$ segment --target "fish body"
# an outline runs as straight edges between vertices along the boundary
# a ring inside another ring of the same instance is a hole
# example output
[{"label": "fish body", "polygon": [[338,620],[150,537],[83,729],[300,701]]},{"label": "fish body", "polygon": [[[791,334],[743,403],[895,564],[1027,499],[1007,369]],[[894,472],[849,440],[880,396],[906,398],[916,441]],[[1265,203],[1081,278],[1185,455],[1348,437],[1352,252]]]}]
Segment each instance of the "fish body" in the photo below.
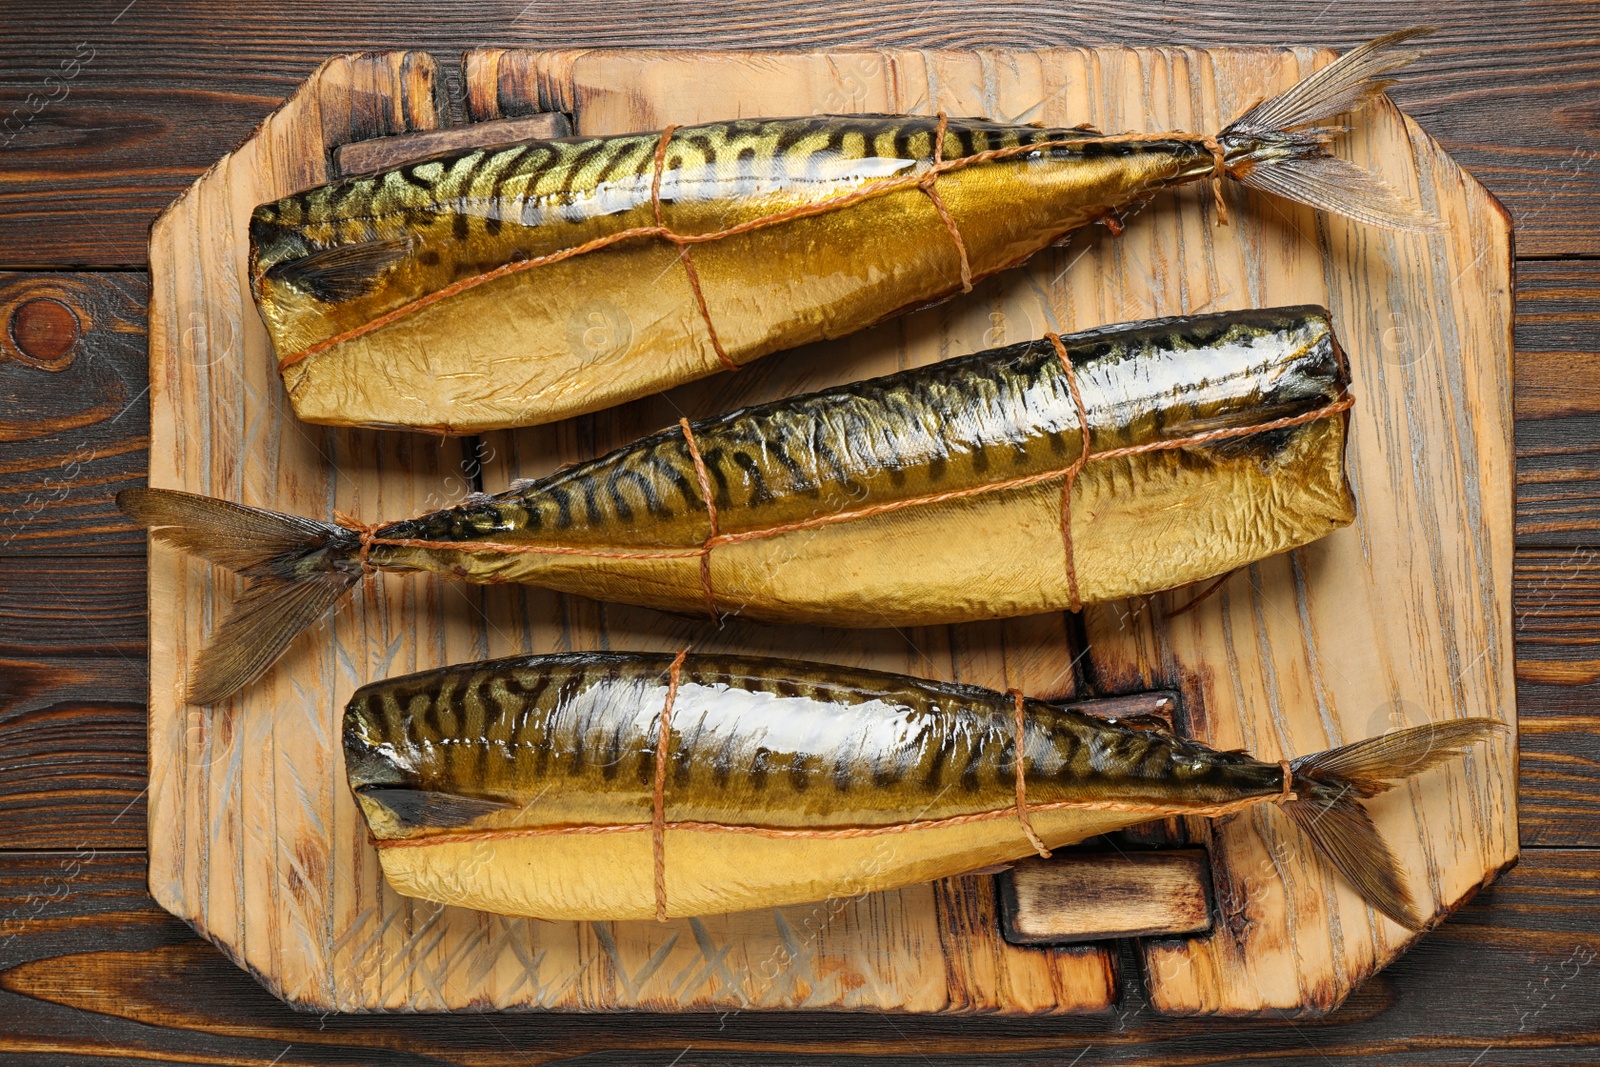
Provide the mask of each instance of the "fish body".
[{"label": "fish body", "polygon": [[[435,426],[461,432],[548,421],[594,411],[723,369],[710,329],[734,366],[789,347],[850,334],[897,311],[947,297],[962,288],[961,257],[931,197],[914,185],[846,207],[694,246],[690,253],[707,309],[703,318],[677,247],[658,238],[639,238],[484,282],[287,366],[286,382],[301,417],[313,422]],[[682,234],[704,234],[859,191],[870,184],[932,167],[936,119],[860,116],[738,121],[683,128],[669,134],[659,185],[653,180],[658,134],[566,139],[463,154],[335,183],[261,207],[252,218],[255,292],[282,359],[451,286],[520,259],[534,259],[616,233],[654,225],[652,187],[660,189],[663,224]],[[1024,260],[1084,223],[1214,168],[1211,154],[1193,139],[1104,144],[1086,133],[953,119],[943,137],[945,159],[1051,141],[1078,144],[969,166],[937,178],[935,187],[961,234],[973,279]],[[388,250],[369,259],[371,287],[336,300],[320,274],[278,268],[336,248]],[[391,388],[424,372],[437,381],[429,390]]]},{"label": "fish body", "polygon": [[[377,528],[367,559],[376,568],[428,570],[482,582],[511,581],[680,612],[731,612],[774,621],[853,626],[920,625],[1040,613],[1092,602],[1154,591],[1202,579],[1317,538],[1353,519],[1353,502],[1343,469],[1345,414],[1327,409],[1344,395],[1347,371],[1324,310],[1292,308],[1165,320],[1090,331],[1061,339],[1087,418],[1091,458],[1076,475],[1066,510],[1071,539],[1063,538],[1063,474],[1083,455],[1083,427],[1060,354],[1049,339],[1020,344],[694,422],[493,497]],[[1320,410],[1326,415],[1287,429],[1103,459],[1098,454],[1187,440]]]},{"label": "fish body", "polygon": [[1324,310],[1290,307],[1137,323],[1016,345],[681,425],[543,479],[411,519],[355,529],[163,490],[125,490],[118,502],[162,538],[245,574],[255,582],[203,654],[189,696],[202,704],[223,698],[264,670],[298,633],[344,596],[365,570],[426,571],[477,582],[515,582],[677,612],[737,613],[771,621],[861,627],[937,624],[1039,613],[1184,585],[1307,543],[1353,521],[1354,500],[1344,472],[1348,372]]},{"label": "fish body", "polygon": [[[735,120],[651,133],[572,138],[469,151],[335,182],[257,207],[250,224],[250,281],[298,416],[311,422],[468,432],[547,422],[608,407],[808,342],[837,338],[903,311],[940,300],[1025,259],[1090,221],[1112,218],[1171,186],[1220,175],[1393,226],[1415,222],[1382,186],[1328,155],[1324,132],[1295,133],[1325,106],[1355,107],[1381,88],[1375,76],[1410,57],[1384,45],[1312,76],[1295,105],[1256,123],[1248,114],[1214,138],[1186,133],[1108,136],[1089,129],[1044,129],[972,119],[874,115]],[[1326,187],[1360,186],[1342,200]]]},{"label": "fish body", "polygon": [[[1301,803],[1349,810],[1351,785],[1320,780],[1304,763],[1285,784],[1283,765],[1088,714],[1083,707],[1022,700],[1020,734],[1027,828],[1017,809],[1018,698],[974,686],[918,680],[879,672],[750,657],[588,653],[518,658],[450,668],[369,684],[352,696],[343,721],[346,770],[392,885],[407,895],[510,914],[567,919],[621,919],[710,914],[852,895],[976,870],[1151,819],[1285,800],[1286,786],[1302,791]],[[1433,737],[1404,773],[1415,773],[1487,731],[1480,723]]]}]

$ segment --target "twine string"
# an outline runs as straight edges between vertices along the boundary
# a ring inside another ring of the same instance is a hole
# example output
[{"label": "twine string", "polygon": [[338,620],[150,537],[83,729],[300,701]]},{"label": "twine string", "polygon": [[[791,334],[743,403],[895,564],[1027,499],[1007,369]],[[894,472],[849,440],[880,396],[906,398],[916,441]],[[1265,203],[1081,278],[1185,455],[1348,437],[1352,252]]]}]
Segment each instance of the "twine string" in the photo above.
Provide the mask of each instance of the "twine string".
[{"label": "twine string", "polygon": [[973,289],[973,279],[967,247],[955,219],[947,207],[935,184],[939,176],[948,124],[948,116],[940,110],[934,140],[932,164],[918,185],[930,200],[953,242],[959,257],[959,271],[961,283],[961,292],[968,293]]},{"label": "twine string", "polygon": [[676,246],[690,287],[716,356],[726,370],[735,371],[739,368],[726,352],[711,317],[698,272],[692,259],[688,242],[664,224],[660,190],[667,149],[672,135],[679,126],[670,123],[662,132],[655,151],[651,189],[652,210],[656,229],[661,236]]},{"label": "twine string", "polygon": [[659,923],[667,921],[667,904],[665,854],[665,835],[668,825],[665,816],[665,786],[671,715],[679,686],[681,670],[688,651],[686,647],[678,652],[669,667],[667,692],[659,721],[655,751],[652,819],[651,823],[655,917]]},{"label": "twine string", "polygon": [[1058,334],[1051,332],[1045,334],[1052,344],[1058,357],[1079,424],[1081,433],[1080,455],[1065,469],[1060,500],[1060,523],[1069,595],[1069,610],[1078,611],[1083,607],[1076,568],[1071,526],[1071,499],[1077,476],[1087,464],[1092,454],[1092,442],[1089,418],[1079,387],[1075,371],[1063,342]]},{"label": "twine string", "polygon": [[1025,718],[1023,693],[1015,688],[1007,691],[1014,699],[1014,719],[1015,731],[1014,750],[1016,807],[1017,819],[1026,838],[1041,858],[1048,859],[1053,855],[1032,827],[1026,796],[1024,761]]},{"label": "twine string", "polygon": [[709,522],[709,535],[702,545],[700,556],[700,576],[708,611],[713,622],[720,623],[720,618],[716,607],[711,575],[711,553],[719,534],[719,521],[708,472],[687,418],[680,418],[680,424],[706,506]]},{"label": "twine string", "polygon": [[1217,224],[1221,226],[1229,226],[1229,218],[1223,191],[1223,178],[1227,175],[1225,150],[1216,137],[1207,135],[1199,138],[1201,142],[1213,156],[1213,167],[1209,182],[1216,211]]},{"label": "twine string", "polygon": [[1235,568],[1218,577],[1200,593],[1192,598],[1180,607],[1168,613],[1167,618],[1172,619],[1180,617],[1192,611],[1220,590],[1226,583],[1230,579],[1243,568]]},{"label": "twine string", "polygon": [[358,559],[365,577],[370,577],[379,569],[370,560],[371,549],[376,541],[376,526],[361,521],[336,509],[333,514],[336,525],[356,533],[361,538]]}]

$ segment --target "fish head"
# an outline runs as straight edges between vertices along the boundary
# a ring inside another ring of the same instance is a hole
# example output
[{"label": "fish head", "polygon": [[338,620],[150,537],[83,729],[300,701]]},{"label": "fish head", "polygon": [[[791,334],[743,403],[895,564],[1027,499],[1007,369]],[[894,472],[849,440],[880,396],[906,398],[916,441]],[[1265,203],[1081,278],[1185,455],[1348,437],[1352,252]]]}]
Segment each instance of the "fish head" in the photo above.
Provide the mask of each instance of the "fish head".
[{"label": "fish head", "polygon": [[249,277],[253,296],[283,357],[402,303],[411,286],[420,241],[412,235],[376,233],[368,223],[340,223],[336,221],[312,224],[302,220],[306,209],[292,209],[293,198],[256,207],[249,224]]},{"label": "fish head", "polygon": [[415,836],[420,833],[465,829],[487,815],[516,810],[516,805],[491,797],[467,794],[458,789],[443,788],[426,767],[413,766],[400,749],[382,739],[381,702],[375,703],[368,687],[356,693],[346,711],[343,741],[347,779],[376,839],[382,840]]}]

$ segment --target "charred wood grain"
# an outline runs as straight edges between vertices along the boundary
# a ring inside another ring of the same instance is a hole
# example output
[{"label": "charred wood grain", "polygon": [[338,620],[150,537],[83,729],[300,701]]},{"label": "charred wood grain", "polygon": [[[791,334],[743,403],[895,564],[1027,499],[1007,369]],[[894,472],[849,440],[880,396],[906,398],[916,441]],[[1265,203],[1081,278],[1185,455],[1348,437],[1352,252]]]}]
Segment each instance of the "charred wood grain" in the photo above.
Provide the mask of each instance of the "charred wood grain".
[{"label": "charred wood grain", "polygon": [[667,0],[647,10],[612,2],[578,5],[491,0],[458,17],[418,0],[332,9],[300,0],[267,6],[190,3],[181,19],[150,5],[66,7],[6,0],[0,52],[0,147],[8,180],[0,189],[0,264],[126,266],[143,263],[148,225],[156,213],[216,159],[235,146],[324,59],[335,53],[373,49],[425,49],[450,64],[464,50],[486,46],[723,48],[1048,47],[1067,45],[1277,45],[1289,42],[1345,48],[1397,27],[1427,22],[1441,27],[1424,57],[1392,91],[1398,102],[1506,203],[1517,221],[1519,251],[1535,254],[1600,254],[1600,219],[1588,206],[1600,191],[1600,86],[1594,77],[1593,40],[1600,31],[1600,12],[1584,0],[1528,0],[1493,7],[1430,2],[1397,8],[1380,0],[1343,0],[1308,18],[1300,7],[1257,0],[1227,0],[1185,8],[1129,2],[1028,4],[909,0],[816,5],[794,0],[741,0],[712,6]]},{"label": "charred wood grain", "polygon": [[0,657],[71,655],[123,656],[142,661],[148,645],[147,592],[142,554],[105,558],[83,555],[0,559]]},{"label": "charred wood grain", "polygon": [[1210,930],[1214,908],[1209,876],[1210,860],[1204,849],[1115,850],[1087,848],[1062,851],[1051,858],[1026,857],[998,876],[996,888],[1002,902],[1001,921],[1007,940],[1017,944],[1050,945],[1142,937],[1181,936]]},{"label": "charred wood grain", "polygon": [[1136,974],[1128,974],[1123,1002],[1111,1016],[1037,1020],[985,1017],[782,1014],[584,1016],[543,1014],[457,1017],[300,1015],[283,1006],[146,896],[142,854],[75,850],[0,858],[0,1064],[84,1063],[111,1064],[194,1062],[260,1065],[457,1065],[646,1064],[713,1065],[772,1064],[917,1065],[1087,1063],[1294,1064],[1335,1062],[1353,1064],[1576,1063],[1600,1042],[1600,852],[1540,849],[1528,853],[1519,865],[1325,1019],[1294,1022],[1155,1018],[1144,1006]]},{"label": "charred wood grain", "polygon": [[1519,830],[1525,845],[1600,846],[1600,547],[1566,549],[1526,549],[1518,552],[1514,588],[1521,765]]},{"label": "charred wood grain", "polygon": [[148,379],[145,325],[146,280],[143,274],[0,273],[0,590],[24,560],[43,552],[101,554],[112,552],[143,553],[144,536],[117,512],[111,498],[118,489],[142,483],[148,467]]},{"label": "charred wood grain", "polygon": [[114,656],[58,656],[0,659],[0,848],[142,848],[147,837],[143,798],[147,783],[146,714],[147,671],[142,653]]},{"label": "charred wood grain", "polygon": [[1600,262],[1543,261],[1520,263],[1517,271],[1516,374],[1515,392],[1518,469],[1517,535],[1519,545],[1600,546],[1600,328]]}]

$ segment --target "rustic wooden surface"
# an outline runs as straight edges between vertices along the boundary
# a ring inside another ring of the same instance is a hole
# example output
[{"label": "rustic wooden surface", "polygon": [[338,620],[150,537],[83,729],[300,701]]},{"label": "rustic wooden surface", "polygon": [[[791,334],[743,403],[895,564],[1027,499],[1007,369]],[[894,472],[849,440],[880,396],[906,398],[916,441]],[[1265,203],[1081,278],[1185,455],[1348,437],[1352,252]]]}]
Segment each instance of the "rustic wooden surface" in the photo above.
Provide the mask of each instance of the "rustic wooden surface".
[{"label": "rustic wooden surface", "polygon": [[[143,239],[155,212],[240,139],[329,53],[367,47],[465,48],[484,44],[797,46],[1014,43],[1323,43],[1342,48],[1418,18],[1441,24],[1448,49],[1392,91],[1397,100],[1510,206],[1519,228],[1517,351],[1518,543],[1515,583],[1523,855],[1518,867],[1322,1021],[1240,1023],[1152,1019],[1132,966],[1122,968],[1126,1005],[1107,1018],[1043,1022],[799,1016],[321,1020],[292,1014],[150,900],[144,888],[144,539],[113,514],[109,493],[143,475],[148,438],[143,404],[64,429],[88,404],[40,369],[0,384],[0,416],[30,439],[58,435],[55,452],[18,454],[11,437],[0,444],[0,589],[0,863],[0,989],[7,991],[0,1064],[349,1063],[810,1063],[845,1041],[852,1062],[1155,1063],[1452,1063],[1574,1063],[1600,1060],[1600,967],[1596,967],[1600,836],[1600,622],[1600,373],[1600,265],[1595,262],[1596,12],[1584,1],[1392,5],[1362,0],[1305,9],[1251,0],[1206,4],[925,5],[919,3],[655,5],[647,16],[618,5],[476,4],[467,12],[407,1],[376,10],[101,4],[64,12],[18,1],[0,5],[0,118],[21,107],[80,40],[99,46],[97,57],[15,137],[0,136],[0,286],[53,270],[127,292],[135,329],[144,321]],[[138,383],[146,380],[142,337],[97,316],[76,354]],[[64,459],[85,444],[104,473],[64,481]],[[9,537],[17,524],[45,532],[24,544]]]},{"label": "rustic wooden surface", "polygon": [[[994,346],[1011,337],[1198,310],[1316,303],[1332,309],[1359,388],[1348,463],[1362,505],[1355,527],[1261,565],[1177,624],[1159,621],[1184,595],[1089,609],[1086,672],[1111,693],[1183,686],[1186,731],[1215,745],[1281,758],[1432,718],[1514,715],[1511,643],[1510,239],[1501,208],[1391,106],[1366,113],[1344,149],[1444,217],[1449,232],[1433,239],[1352,226],[1232,191],[1234,225],[1215,227],[1203,187],[1160,199],[1118,239],[1096,230],[984,285],[970,298],[585,419],[481,438],[486,490],[588,457],[674,421]],[[471,1006],[683,1010],[820,1008],[1027,1013],[1106,1011],[1116,986],[1111,948],[1034,951],[1002,939],[992,878],[974,877],[820,905],[672,923],[571,924],[504,920],[407,900],[386,887],[340,774],[338,714],[358,684],[477,656],[584,648],[766,652],[1056,695],[1071,691],[1077,647],[1061,616],[867,634],[729,623],[724,628],[532,590],[463,590],[438,581],[378,581],[255,687],[215,712],[188,707],[175,694],[237,583],[163,545],[151,547],[151,888],[156,898],[291,1002],[309,1009],[441,1011]],[[403,435],[308,430],[283,408],[267,340],[241,285],[250,209],[323,178],[340,145],[380,132],[432,139],[439,85],[427,54],[395,51],[331,59],[240,148],[215,166],[160,216],[151,233],[151,483],[299,514],[408,515],[457,497]],[[1113,130],[1218,129],[1254,99],[1284,90],[1312,70],[1313,52],[1106,48],[1019,52],[689,52],[496,50],[466,57],[466,96],[485,117],[567,111],[581,134],[629,133],[726,116],[840,111],[1023,115],[1062,128],[1085,122]],[[1140,942],[1154,1005],[1170,1014],[1328,1011],[1413,938],[1372,912],[1264,812],[1216,826],[1192,825],[1210,845],[1224,923],[1206,937]],[[1385,801],[1381,825],[1428,913],[1443,916],[1516,857],[1510,739]]]}]

